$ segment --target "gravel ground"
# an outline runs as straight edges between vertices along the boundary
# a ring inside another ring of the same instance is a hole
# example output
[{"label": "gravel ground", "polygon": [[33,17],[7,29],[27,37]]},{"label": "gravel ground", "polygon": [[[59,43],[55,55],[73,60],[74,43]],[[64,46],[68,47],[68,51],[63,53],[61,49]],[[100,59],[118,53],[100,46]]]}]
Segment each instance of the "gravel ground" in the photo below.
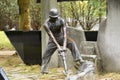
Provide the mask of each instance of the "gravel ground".
[{"label": "gravel ground", "polygon": [[[10,80],[64,80],[65,76],[63,73],[63,68],[58,68],[50,69],[50,73],[45,75],[40,74],[40,65],[30,65],[32,66],[28,65],[30,66],[24,64],[18,55],[17,55],[12,52],[12,53],[8,51],[9,52],[4,52],[4,55],[3,53],[2,55],[3,52],[0,52],[0,67],[2,67],[5,72],[7,76]],[[97,78],[94,80],[120,80],[120,74],[118,73],[103,73],[99,75],[97,74],[95,74],[95,78]],[[70,70],[71,72],[72,74],[72,70]]]}]

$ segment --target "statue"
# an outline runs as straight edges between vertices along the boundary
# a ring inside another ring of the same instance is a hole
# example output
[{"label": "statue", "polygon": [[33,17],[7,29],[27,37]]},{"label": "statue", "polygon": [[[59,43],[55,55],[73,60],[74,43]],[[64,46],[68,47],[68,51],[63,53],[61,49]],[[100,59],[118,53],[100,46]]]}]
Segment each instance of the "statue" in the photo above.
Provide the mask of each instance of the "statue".
[{"label": "statue", "polygon": [[48,72],[48,67],[52,54],[56,51],[54,50],[58,49],[58,52],[65,52],[67,47],[69,49],[70,49],[71,52],[74,60],[76,64],[75,67],[78,68],[78,66],[84,62],[84,60],[83,60],[77,47],[76,44],[71,38],[67,37],[66,33],[66,29],[65,22],[61,17],[60,18],[58,12],[56,8],[54,8],[50,10],[49,14],[49,18],[45,21],[44,26],[43,26],[49,37],[49,39],[47,47],[43,55],[42,61],[41,72],[43,74],[47,74]]}]

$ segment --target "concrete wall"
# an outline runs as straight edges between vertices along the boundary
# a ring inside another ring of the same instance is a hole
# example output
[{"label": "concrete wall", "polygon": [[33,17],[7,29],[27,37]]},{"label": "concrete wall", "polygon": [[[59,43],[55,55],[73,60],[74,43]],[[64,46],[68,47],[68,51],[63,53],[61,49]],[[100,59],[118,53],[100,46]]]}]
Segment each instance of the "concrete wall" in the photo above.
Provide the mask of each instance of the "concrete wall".
[{"label": "concrete wall", "polygon": [[107,20],[102,23],[100,27],[100,29],[98,35],[98,45],[100,52],[102,60],[102,64],[104,69],[105,70],[109,72],[120,72],[120,61],[119,63],[120,59],[120,0],[106,0],[108,1],[107,5],[108,9]]}]

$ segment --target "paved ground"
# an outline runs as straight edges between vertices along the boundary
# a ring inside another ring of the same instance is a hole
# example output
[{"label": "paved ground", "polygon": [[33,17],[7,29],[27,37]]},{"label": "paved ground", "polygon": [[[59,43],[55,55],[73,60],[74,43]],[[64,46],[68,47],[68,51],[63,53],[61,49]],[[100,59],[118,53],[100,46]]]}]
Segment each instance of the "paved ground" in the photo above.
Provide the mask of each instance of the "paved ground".
[{"label": "paved ground", "polygon": [[15,51],[0,51],[0,67],[2,67],[5,72],[7,76],[10,80],[48,80],[49,77],[50,79],[51,80],[64,80],[64,76],[62,72],[63,70],[60,68],[52,69],[50,74],[48,75],[44,75],[40,74],[40,65],[25,65],[22,61],[18,55],[15,55]]},{"label": "paved ground", "polygon": [[0,56],[3,55],[14,55],[16,51],[0,51]]},{"label": "paved ground", "polygon": [[[65,79],[65,75],[63,73],[63,68],[58,68],[50,69],[50,73],[46,75],[44,75],[40,74],[40,65],[25,65],[20,58],[20,57],[17,56],[19,55],[14,55],[15,53],[15,51],[0,51],[0,68],[1,66],[10,80],[63,80]],[[118,73],[105,73],[100,75],[96,74],[94,75],[96,75],[96,79],[94,80],[120,80],[120,74]]]}]

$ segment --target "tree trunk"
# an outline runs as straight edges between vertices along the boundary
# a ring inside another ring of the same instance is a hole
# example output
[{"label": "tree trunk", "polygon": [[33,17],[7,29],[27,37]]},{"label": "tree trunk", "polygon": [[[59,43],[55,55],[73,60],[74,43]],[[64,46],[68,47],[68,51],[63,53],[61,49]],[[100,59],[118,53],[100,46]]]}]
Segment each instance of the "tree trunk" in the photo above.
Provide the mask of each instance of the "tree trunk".
[{"label": "tree trunk", "polygon": [[30,30],[31,25],[30,22],[31,22],[30,17],[30,10],[29,12],[30,8],[29,10],[30,2],[30,0],[23,0],[25,1],[21,0],[18,0],[19,10],[19,30],[23,30],[26,31]]},{"label": "tree trunk", "polygon": [[119,63],[120,59],[120,36],[119,38],[120,34],[120,0],[107,0],[107,20],[103,23],[101,24],[100,29],[98,35],[98,45],[100,52],[102,60],[102,64],[104,69],[105,70],[109,72],[120,72],[120,61]]}]

